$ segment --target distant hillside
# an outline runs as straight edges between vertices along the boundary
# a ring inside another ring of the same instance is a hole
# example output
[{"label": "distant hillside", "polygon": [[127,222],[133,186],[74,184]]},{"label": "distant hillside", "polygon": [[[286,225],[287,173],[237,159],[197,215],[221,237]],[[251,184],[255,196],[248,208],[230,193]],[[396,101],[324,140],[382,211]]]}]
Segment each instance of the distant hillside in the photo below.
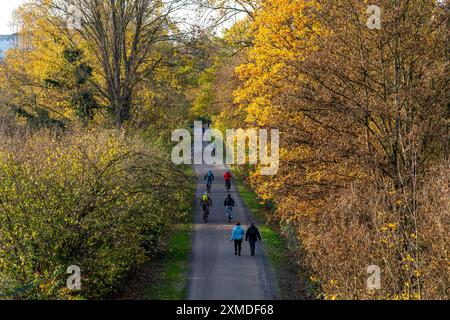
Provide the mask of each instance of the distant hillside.
[{"label": "distant hillside", "polygon": [[14,46],[17,35],[15,34],[11,35],[0,35],[0,59],[3,58],[4,54],[4,52]]}]

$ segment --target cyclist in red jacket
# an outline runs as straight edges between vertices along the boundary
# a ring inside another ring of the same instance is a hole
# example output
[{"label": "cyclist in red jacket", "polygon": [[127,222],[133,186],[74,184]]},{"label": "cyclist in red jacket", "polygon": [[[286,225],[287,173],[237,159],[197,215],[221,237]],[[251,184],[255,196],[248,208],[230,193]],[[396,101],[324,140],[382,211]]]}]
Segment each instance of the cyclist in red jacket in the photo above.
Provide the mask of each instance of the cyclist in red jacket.
[{"label": "cyclist in red jacket", "polygon": [[228,171],[226,171],[224,175],[225,185],[226,189],[227,187],[227,193],[231,188],[231,179],[232,177],[230,172]]}]

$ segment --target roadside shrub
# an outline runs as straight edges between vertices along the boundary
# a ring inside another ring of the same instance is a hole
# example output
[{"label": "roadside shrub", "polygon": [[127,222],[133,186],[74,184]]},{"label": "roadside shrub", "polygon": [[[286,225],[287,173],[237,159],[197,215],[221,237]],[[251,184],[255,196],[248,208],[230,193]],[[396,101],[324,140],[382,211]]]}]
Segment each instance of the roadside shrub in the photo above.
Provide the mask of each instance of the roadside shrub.
[{"label": "roadside shrub", "polygon": [[[116,283],[131,267],[144,261],[158,249],[161,238],[174,217],[184,214],[185,193],[183,172],[173,166],[157,146],[150,145],[137,137],[128,137],[114,130],[84,130],[74,129],[70,133],[58,134],[46,131],[13,139],[0,135],[0,296],[7,298],[50,299],[65,298],[100,298],[112,291]],[[66,288],[67,268],[72,265],[81,267],[82,291],[71,291]]]},{"label": "roadside shrub", "polygon": [[[387,184],[381,188],[367,182],[356,183],[329,200],[323,207],[323,211],[313,216],[305,216],[298,221],[299,238],[307,253],[302,263],[315,272],[310,278],[320,287],[324,299],[392,299],[396,300],[423,299],[448,299],[449,295],[448,289],[449,279],[448,265],[449,231],[448,171],[445,166],[439,166],[428,172],[422,183],[413,194],[396,190],[392,184]],[[379,266],[381,273],[381,289],[369,290],[366,282],[369,276],[366,269],[372,265]]]}]

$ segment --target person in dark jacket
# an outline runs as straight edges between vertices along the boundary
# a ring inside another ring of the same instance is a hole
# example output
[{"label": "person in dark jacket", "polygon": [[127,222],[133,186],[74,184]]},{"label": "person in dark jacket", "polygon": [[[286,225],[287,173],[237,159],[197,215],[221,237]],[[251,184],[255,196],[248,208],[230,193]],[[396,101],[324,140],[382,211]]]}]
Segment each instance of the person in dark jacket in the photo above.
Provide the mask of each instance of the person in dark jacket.
[{"label": "person in dark jacket", "polygon": [[224,205],[225,207],[229,206],[234,207],[235,203],[233,198],[232,198],[231,194],[228,194],[227,198],[224,201]]},{"label": "person in dark jacket", "polygon": [[228,217],[230,223],[233,218],[232,213],[233,208],[235,205],[234,199],[231,196],[231,194],[228,194],[228,195],[224,202],[225,209],[225,213]]},{"label": "person in dark jacket", "polygon": [[246,233],[246,241],[248,241],[250,245],[251,255],[252,256],[256,255],[255,254],[255,250],[257,240],[261,241],[261,237],[258,229],[253,222],[251,225],[248,229]]}]

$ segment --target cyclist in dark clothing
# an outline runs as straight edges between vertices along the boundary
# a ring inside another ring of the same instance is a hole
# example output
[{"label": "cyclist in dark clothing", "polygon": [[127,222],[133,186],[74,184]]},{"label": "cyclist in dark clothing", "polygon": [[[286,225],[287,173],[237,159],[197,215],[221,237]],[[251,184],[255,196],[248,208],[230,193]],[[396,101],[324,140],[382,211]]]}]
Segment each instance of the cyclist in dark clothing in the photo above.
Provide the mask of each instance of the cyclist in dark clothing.
[{"label": "cyclist in dark clothing", "polygon": [[234,207],[235,203],[233,197],[232,199],[231,194],[228,194],[228,195],[224,202],[224,206],[230,206]]},{"label": "cyclist in dark clothing", "polygon": [[247,230],[246,235],[246,241],[248,241],[250,245],[251,255],[252,256],[256,255],[255,254],[255,250],[257,240],[261,241],[261,237],[258,229],[253,222],[251,225],[249,229]]},{"label": "cyclist in dark clothing", "polygon": [[235,204],[234,200],[229,193],[228,195],[224,202],[225,210],[225,212],[228,218],[228,219],[230,223],[233,218],[232,213],[233,208]]}]

